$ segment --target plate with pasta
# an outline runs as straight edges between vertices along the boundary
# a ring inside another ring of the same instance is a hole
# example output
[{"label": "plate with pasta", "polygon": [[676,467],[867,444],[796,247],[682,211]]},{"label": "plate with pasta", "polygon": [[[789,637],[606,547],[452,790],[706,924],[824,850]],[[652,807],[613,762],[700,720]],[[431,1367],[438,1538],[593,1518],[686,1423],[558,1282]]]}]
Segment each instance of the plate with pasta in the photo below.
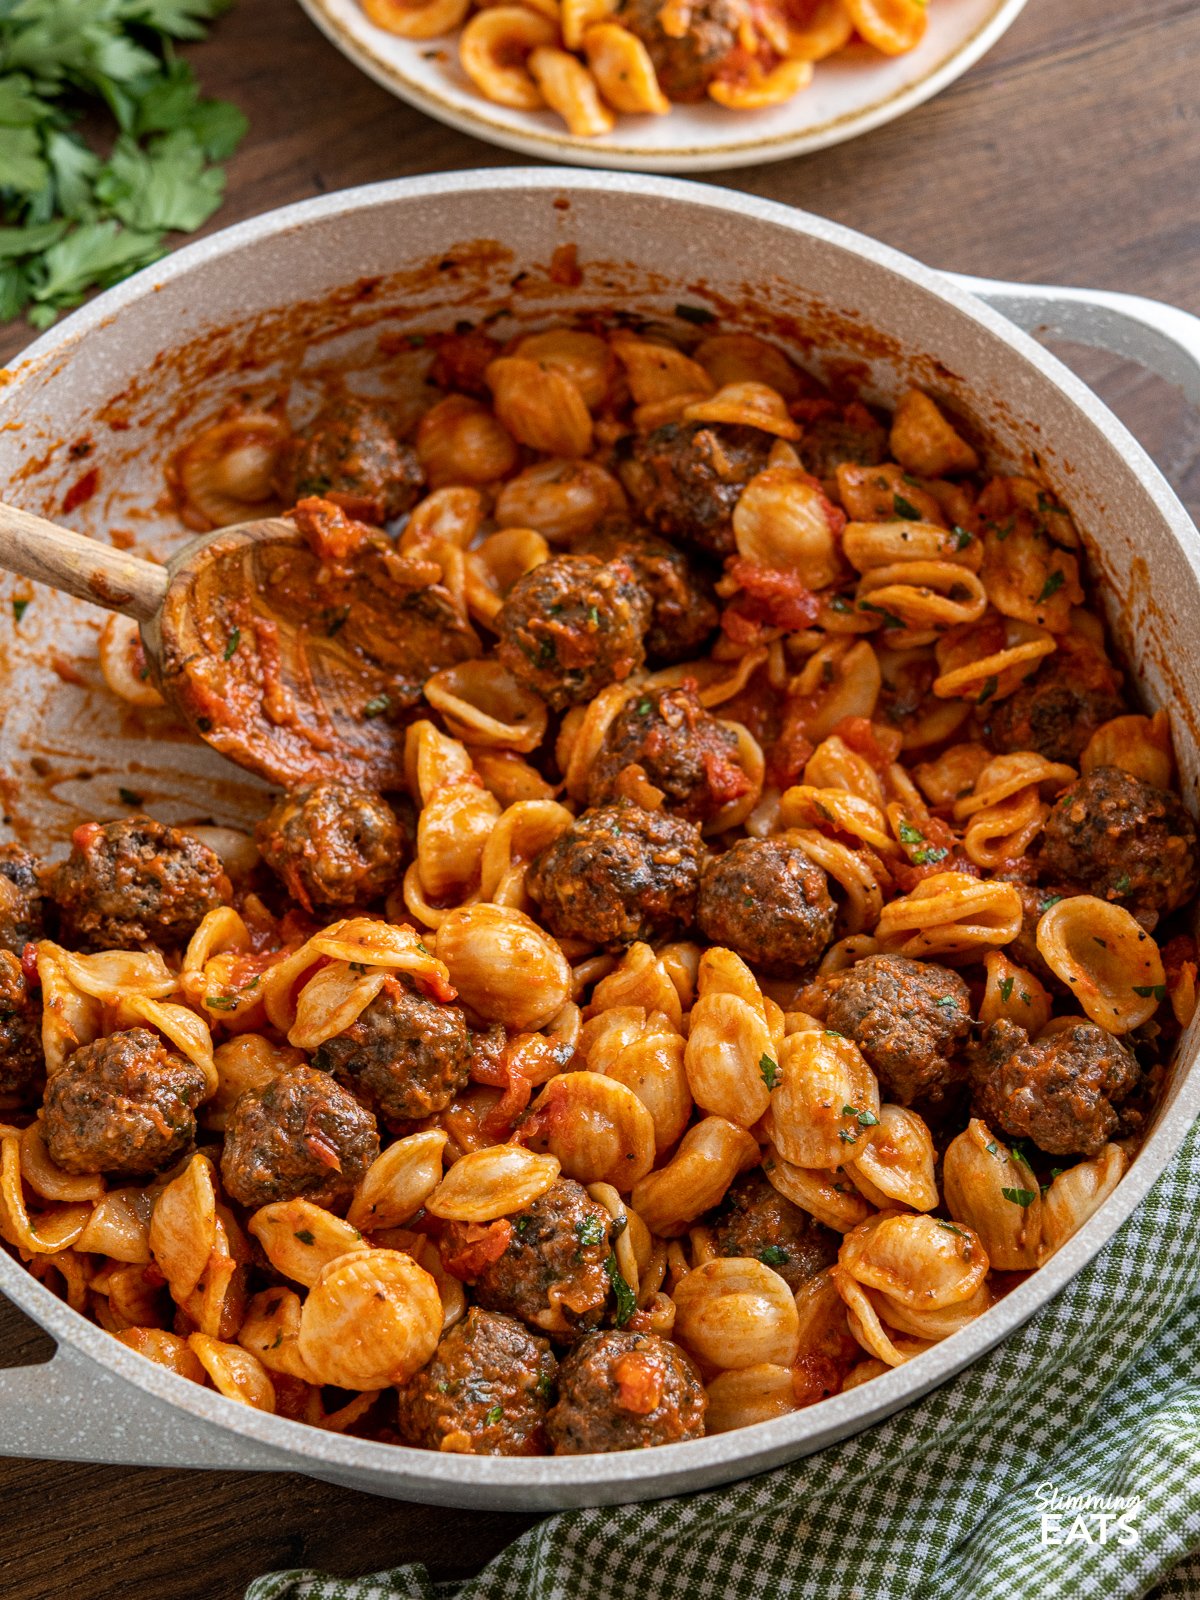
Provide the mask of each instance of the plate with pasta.
[{"label": "plate with pasta", "polygon": [[[397,606],[428,607],[421,662],[397,661],[394,686],[360,712],[393,728],[404,779],[382,794],[340,768],[337,748],[312,731],[312,772],[285,792],[250,791],[251,826],[152,817],[125,776],[117,810],[83,820],[58,852],[28,840],[0,845],[0,1237],[34,1274],[129,1350],[249,1408],[364,1440],[480,1457],[600,1455],[685,1442],[788,1416],[880,1378],[971,1328],[1064,1247],[1119,1185],[1155,1115],[1173,1051],[1196,1008],[1197,829],[1183,806],[1167,713],[1145,711],[1104,628],[1073,513],[1049,482],[993,463],[970,418],[916,385],[887,406],[812,372],[777,342],[680,305],[674,317],[584,312],[507,332],[462,318],[391,339],[383,390],[342,364],[253,388],[183,430],[159,465],[177,529],[223,527],[275,503],[323,562],[312,592],[313,650],[340,634],[346,564],[384,552]],[[269,594],[247,595],[213,651],[237,693],[210,679],[212,717],[236,720],[249,692],[278,696]],[[132,625],[112,619],[82,666],[165,749],[170,721]]]},{"label": "plate with pasta", "polygon": [[645,171],[712,170],[799,155],[861,134],[913,109],[965,72],[1016,19],[1026,0],[665,0],[547,0],[477,5],[473,0],[299,0],[316,23],[342,52],[389,90],[436,118],[494,144],[559,161]]}]

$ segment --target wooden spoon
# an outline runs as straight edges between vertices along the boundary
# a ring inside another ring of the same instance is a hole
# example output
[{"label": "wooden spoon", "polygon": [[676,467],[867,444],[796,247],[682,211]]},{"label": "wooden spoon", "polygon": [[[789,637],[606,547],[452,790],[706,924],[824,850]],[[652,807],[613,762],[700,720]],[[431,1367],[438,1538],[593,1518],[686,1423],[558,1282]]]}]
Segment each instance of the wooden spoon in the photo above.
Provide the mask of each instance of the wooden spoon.
[{"label": "wooden spoon", "polygon": [[240,524],[191,541],[164,567],[0,503],[0,567],[137,620],[150,671],[164,696],[203,740],[241,766],[285,787],[331,777],[393,790],[404,787],[404,723],[431,672],[480,653],[479,642],[434,563],[400,554],[387,536],[353,522],[328,502],[309,500],[296,509],[305,533],[290,516]]}]

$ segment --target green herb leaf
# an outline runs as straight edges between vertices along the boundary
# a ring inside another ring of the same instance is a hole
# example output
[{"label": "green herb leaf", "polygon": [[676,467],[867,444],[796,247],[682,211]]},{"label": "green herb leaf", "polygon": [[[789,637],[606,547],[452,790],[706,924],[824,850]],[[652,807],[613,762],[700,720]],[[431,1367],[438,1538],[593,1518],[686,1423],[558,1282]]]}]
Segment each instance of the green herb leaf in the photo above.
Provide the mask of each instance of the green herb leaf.
[{"label": "green herb leaf", "polygon": [[617,1327],[622,1327],[627,1323],[637,1307],[636,1297],[622,1274],[615,1254],[610,1253],[605,1262],[605,1269],[616,1297],[616,1309],[615,1322]]},{"label": "green herb leaf", "polygon": [[1127,894],[1133,885],[1130,876],[1126,873],[1122,873],[1114,883],[1113,888],[1114,892],[1121,895]]},{"label": "green herb leaf", "polygon": [[502,1403],[496,1403],[490,1407],[485,1414],[484,1421],[486,1426],[492,1426],[498,1423],[502,1420],[504,1413],[504,1409]]},{"label": "green herb leaf", "polygon": [[952,533],[954,537],[954,547],[956,551],[962,551],[972,542],[973,534],[955,523],[952,529]]},{"label": "green herb leaf", "polygon": [[851,612],[852,608],[849,601],[845,596],[839,595],[835,595],[830,603],[831,608],[835,613],[843,614]]},{"label": "green herb leaf", "polygon": [[1007,1003],[1010,999],[1013,991],[1015,979],[1011,976],[999,982],[998,989],[1002,1002]]},{"label": "green herb leaf", "polygon": [[998,678],[995,674],[987,678],[975,703],[979,706],[983,705],[994,696],[998,688]]},{"label": "green herb leaf", "polygon": [[853,1116],[862,1128],[878,1125],[879,1120],[871,1111],[847,1104],[842,1107],[842,1116]]},{"label": "green herb leaf", "polygon": [[1039,916],[1051,907],[1061,901],[1064,897],[1058,894],[1054,894],[1047,897],[1039,904],[1038,909]]},{"label": "green herb leaf", "polygon": [[1020,1188],[1011,1188],[1004,1186],[1001,1191],[1004,1198],[1023,1208],[1027,1208],[1037,1197],[1037,1191]]},{"label": "green herb leaf", "polygon": [[14,599],[12,602],[12,611],[15,624],[19,623],[22,619],[31,602],[29,599]]},{"label": "green herb leaf", "polygon": [[959,1005],[956,999],[951,996],[942,996],[935,999],[934,1004],[941,1009],[948,1011],[959,1011]]},{"label": "green herb leaf", "polygon": [[391,708],[390,696],[385,693],[374,697],[366,702],[363,708],[362,714],[364,718],[371,719],[385,715]]},{"label": "green herb leaf", "polygon": [[231,659],[238,649],[240,642],[240,629],[235,627],[231,632],[228,638],[223,654],[223,659],[227,662]]},{"label": "green herb leaf", "polygon": [[953,1223],[942,1219],[936,1219],[939,1227],[951,1232],[962,1237],[966,1237],[963,1230]]},{"label": "green herb leaf", "polygon": [[589,1214],[576,1223],[575,1230],[577,1236],[582,1244],[591,1245],[600,1243],[605,1239],[606,1227],[599,1217],[593,1214]]},{"label": "green herb leaf", "polygon": [[944,859],[949,853],[949,848],[941,846],[926,845],[913,852],[911,859],[914,865],[934,864]]},{"label": "green herb leaf", "polygon": [[1134,993],[1143,998],[1153,998],[1158,1001],[1164,1001],[1167,997],[1167,991],[1165,983],[1147,986],[1133,985]]},{"label": "green herb leaf", "polygon": [[1066,580],[1066,574],[1060,569],[1054,569],[1047,577],[1036,603],[1041,604],[1050,599],[1062,587]]},{"label": "green herb leaf", "polygon": [[859,600],[859,610],[875,613],[883,618],[886,628],[902,628],[906,626],[903,620],[885,608],[865,600]]},{"label": "green herb leaf", "polygon": [[294,1236],[298,1241],[305,1245],[310,1246],[314,1244],[314,1235],[312,1231],[307,1228],[295,1231]]},{"label": "green herb leaf", "polygon": [[900,842],[906,844],[921,844],[924,840],[924,835],[917,828],[906,822],[901,822],[898,829]]},{"label": "green herb leaf", "polygon": [[896,515],[904,520],[919,521],[923,520],[921,512],[908,500],[898,493],[893,493],[893,507]]},{"label": "green herb leaf", "polygon": [[760,1261],[772,1268],[776,1268],[786,1265],[790,1259],[788,1251],[777,1245],[768,1245],[761,1248],[756,1255]]},{"label": "green herb leaf", "polygon": [[238,996],[230,994],[224,995],[206,995],[204,1001],[205,1006],[214,1010],[235,1010],[238,1004]]},{"label": "green herb leaf", "polygon": [[759,1067],[760,1075],[769,1091],[773,1090],[778,1084],[780,1080],[780,1074],[778,1064],[769,1054],[763,1053],[760,1058]]}]

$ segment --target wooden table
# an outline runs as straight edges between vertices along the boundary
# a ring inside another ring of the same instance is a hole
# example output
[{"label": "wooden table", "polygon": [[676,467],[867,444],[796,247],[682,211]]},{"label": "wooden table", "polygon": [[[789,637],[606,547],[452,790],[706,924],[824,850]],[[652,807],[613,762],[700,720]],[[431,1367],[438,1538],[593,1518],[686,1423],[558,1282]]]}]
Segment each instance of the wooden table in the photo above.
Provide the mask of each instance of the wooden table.
[{"label": "wooden table", "polygon": [[[988,276],[1130,289],[1200,311],[1200,103],[1193,74],[1200,55],[1200,11],[1193,0],[1149,0],[1120,12],[1107,0],[1035,0],[993,54],[933,103],[871,136],[823,154],[719,177],[718,182],[815,211],[875,235],[935,265]],[[0,1464],[5,1537],[0,1548],[0,1592],[9,1600],[45,1600],[73,1593],[96,1600],[238,1600],[249,1577],[272,1567],[311,1565],[349,1574],[420,1559],[441,1576],[472,1572],[536,1519],[512,1515],[453,1512],[378,1500],[293,1476],[211,1475],[11,1462]],[[230,168],[229,198],[214,228],[315,193],[398,175],[520,161],[425,119],[370,83],[331,48],[290,0],[241,0],[208,42],[189,53],[208,91],[238,100],[251,117],[251,134]],[[1200,423],[1165,386],[1112,359],[1085,354],[1073,362],[1144,440],[1195,512],[1200,510]],[[46,1359],[50,1343],[12,1308],[0,1303],[0,1362]],[[16,326],[0,334],[0,360],[13,356],[29,332]]]}]

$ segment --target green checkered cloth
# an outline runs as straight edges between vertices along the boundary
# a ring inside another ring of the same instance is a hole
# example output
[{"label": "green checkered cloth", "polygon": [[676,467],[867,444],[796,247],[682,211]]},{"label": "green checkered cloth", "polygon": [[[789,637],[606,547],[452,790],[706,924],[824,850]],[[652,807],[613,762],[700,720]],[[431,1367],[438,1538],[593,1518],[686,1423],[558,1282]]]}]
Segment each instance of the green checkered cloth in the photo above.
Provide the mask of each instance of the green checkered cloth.
[{"label": "green checkered cloth", "polygon": [[[461,1582],[433,1581],[422,1566],[409,1565],[354,1580],[303,1571],[269,1574],[251,1583],[245,1600],[745,1600],[1055,1600],[1058,1596],[1135,1597],[1154,1589],[1161,1600],[1200,1600],[1200,1538],[1200,1124],[1132,1219],[1050,1305],[956,1379],[871,1430],[790,1466],[724,1489],[647,1504],[563,1513],[524,1534],[475,1578]],[[1136,1541],[1111,1521],[1103,1544],[1094,1512],[1080,1524],[1068,1509],[1043,1543],[1044,1485],[1068,1496],[1141,1497],[1128,1522]]]}]

